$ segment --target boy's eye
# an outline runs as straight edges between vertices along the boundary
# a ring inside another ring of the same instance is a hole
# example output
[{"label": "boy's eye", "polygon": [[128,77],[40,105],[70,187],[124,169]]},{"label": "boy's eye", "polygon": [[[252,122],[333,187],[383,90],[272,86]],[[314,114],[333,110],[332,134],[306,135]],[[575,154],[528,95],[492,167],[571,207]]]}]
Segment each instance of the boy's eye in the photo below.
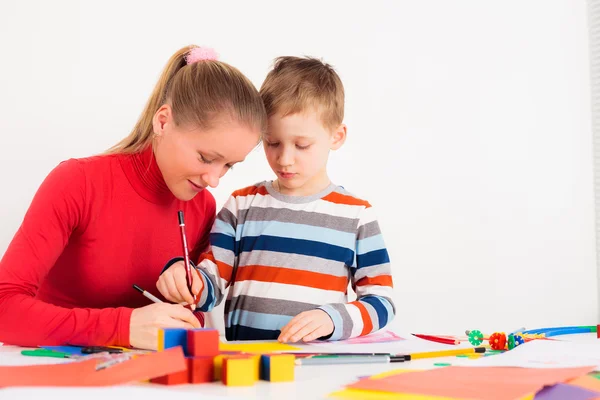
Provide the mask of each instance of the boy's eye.
[{"label": "boy's eye", "polygon": [[296,148],[298,148],[300,150],[305,150],[309,148],[310,146],[310,144],[305,146],[297,145],[296,144]]}]

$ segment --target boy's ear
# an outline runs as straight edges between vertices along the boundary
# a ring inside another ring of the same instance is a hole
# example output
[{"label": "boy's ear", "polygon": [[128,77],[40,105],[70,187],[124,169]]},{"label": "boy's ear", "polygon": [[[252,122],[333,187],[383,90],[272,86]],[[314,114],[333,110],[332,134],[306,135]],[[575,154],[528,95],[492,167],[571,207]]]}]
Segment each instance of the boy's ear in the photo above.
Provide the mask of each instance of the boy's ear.
[{"label": "boy's ear", "polygon": [[345,124],[341,124],[333,131],[331,139],[331,150],[336,150],[340,148],[344,143],[346,139],[347,133],[347,127]]}]

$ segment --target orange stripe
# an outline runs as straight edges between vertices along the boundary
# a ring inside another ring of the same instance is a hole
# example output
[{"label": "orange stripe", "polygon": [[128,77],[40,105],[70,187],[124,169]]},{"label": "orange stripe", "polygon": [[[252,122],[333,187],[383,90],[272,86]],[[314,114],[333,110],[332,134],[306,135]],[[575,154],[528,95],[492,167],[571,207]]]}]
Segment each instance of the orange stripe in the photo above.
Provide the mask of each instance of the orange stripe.
[{"label": "orange stripe", "polygon": [[263,186],[259,187],[255,186],[250,186],[248,187],[234,191],[232,194],[233,197],[237,197],[251,195],[259,194],[263,195],[267,194],[267,189]]},{"label": "orange stripe", "polygon": [[361,279],[356,282],[356,286],[360,286],[375,285],[393,287],[393,281],[391,276],[389,275],[379,275],[381,276],[371,277],[365,277]]},{"label": "orange stripe", "polygon": [[365,335],[371,332],[373,329],[371,318],[367,310],[363,304],[358,301],[357,301],[349,303],[354,305],[359,309],[363,322],[363,329],[360,335]]},{"label": "orange stripe", "polygon": [[323,200],[338,204],[351,205],[359,205],[364,206],[368,208],[372,206],[366,201],[356,198],[352,196],[345,195],[335,192],[333,192],[323,198]]},{"label": "orange stripe", "polygon": [[256,265],[251,265],[238,268],[236,281],[252,280],[256,281],[289,284],[314,288],[328,290],[332,290],[346,293],[348,282],[348,277],[339,277],[308,271],[304,271],[292,269],[276,267],[268,267]]},{"label": "orange stripe", "polygon": [[216,264],[219,271],[219,275],[224,279],[230,282],[233,269],[230,265],[221,261],[217,261],[211,251],[202,255],[202,259],[207,259],[211,261]]}]

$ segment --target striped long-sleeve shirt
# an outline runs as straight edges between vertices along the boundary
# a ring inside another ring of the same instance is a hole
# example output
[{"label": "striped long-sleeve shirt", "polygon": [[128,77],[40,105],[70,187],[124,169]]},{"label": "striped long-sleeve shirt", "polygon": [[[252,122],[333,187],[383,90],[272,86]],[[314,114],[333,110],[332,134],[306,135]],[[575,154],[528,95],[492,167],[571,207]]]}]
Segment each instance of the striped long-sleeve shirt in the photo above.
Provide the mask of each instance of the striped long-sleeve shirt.
[{"label": "striped long-sleeve shirt", "polygon": [[[335,329],[328,339],[337,340],[364,335],[382,328],[393,318],[395,311],[392,295],[392,278],[388,253],[377,221],[369,203],[350,194],[341,187],[332,184],[325,190],[312,196],[302,197],[282,195],[273,188],[272,182],[268,181],[235,191],[218,214],[210,236],[211,247],[198,266],[205,285],[197,306],[203,311],[209,311],[221,302],[226,288],[230,288],[225,306],[225,326],[227,340],[244,340],[277,339],[282,328],[296,315],[306,310],[321,309],[331,316]],[[348,302],[347,291],[350,282],[357,295],[357,301]]]}]

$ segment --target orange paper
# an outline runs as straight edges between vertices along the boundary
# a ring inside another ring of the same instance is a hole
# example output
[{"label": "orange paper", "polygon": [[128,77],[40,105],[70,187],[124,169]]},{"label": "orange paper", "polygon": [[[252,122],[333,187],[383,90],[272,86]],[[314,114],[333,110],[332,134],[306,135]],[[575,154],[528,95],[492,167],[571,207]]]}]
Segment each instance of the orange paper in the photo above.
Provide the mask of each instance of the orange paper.
[{"label": "orange paper", "polygon": [[405,373],[380,379],[365,379],[349,386],[349,388],[401,393],[411,393],[423,395],[452,397],[466,399],[491,400],[516,399],[541,390],[544,386],[564,382],[581,376],[593,370],[593,367],[549,369],[539,369],[504,367],[447,367],[432,370],[410,373]]},{"label": "orange paper", "polygon": [[581,387],[590,390],[600,392],[600,379],[598,379],[588,375],[582,376],[568,382],[569,384]]},{"label": "orange paper", "polygon": [[0,366],[0,387],[22,386],[106,386],[141,381],[181,371],[187,368],[185,358],[181,347],[177,347],[164,351],[138,356],[130,360],[96,371],[96,359],[61,364],[47,365],[15,366]]}]

